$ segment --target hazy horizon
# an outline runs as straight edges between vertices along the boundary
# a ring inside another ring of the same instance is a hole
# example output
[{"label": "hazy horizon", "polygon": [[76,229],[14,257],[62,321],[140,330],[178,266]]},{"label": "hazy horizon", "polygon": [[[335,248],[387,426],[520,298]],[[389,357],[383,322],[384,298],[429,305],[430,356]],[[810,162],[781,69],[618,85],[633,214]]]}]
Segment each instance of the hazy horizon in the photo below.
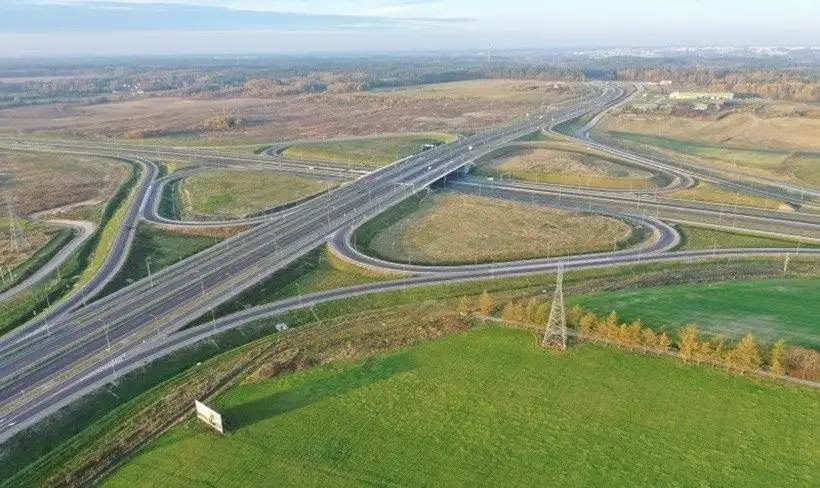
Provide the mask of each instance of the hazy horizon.
[{"label": "hazy horizon", "polygon": [[638,0],[623,0],[616,3],[603,0],[579,0],[569,3],[541,2],[529,0],[501,4],[484,0],[363,0],[359,1],[249,0],[10,0],[0,5],[0,57],[41,56],[183,55],[200,54],[272,54],[373,52],[378,53],[462,50],[501,49],[524,49],[647,46],[744,46],[773,45],[820,46],[820,36],[813,21],[820,17],[820,4],[807,0],[746,0],[685,1],[661,0],[651,4]]}]

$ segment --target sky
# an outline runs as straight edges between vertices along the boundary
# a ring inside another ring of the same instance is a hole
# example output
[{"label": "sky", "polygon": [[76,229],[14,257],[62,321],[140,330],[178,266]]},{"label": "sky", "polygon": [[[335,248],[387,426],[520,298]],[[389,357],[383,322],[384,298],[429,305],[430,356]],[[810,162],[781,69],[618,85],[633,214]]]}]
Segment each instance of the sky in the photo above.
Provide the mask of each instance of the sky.
[{"label": "sky", "polygon": [[0,57],[145,54],[215,54],[420,51],[439,50],[484,50],[491,44],[494,49],[627,46],[669,46],[820,45],[820,0],[375,0],[0,0]]}]

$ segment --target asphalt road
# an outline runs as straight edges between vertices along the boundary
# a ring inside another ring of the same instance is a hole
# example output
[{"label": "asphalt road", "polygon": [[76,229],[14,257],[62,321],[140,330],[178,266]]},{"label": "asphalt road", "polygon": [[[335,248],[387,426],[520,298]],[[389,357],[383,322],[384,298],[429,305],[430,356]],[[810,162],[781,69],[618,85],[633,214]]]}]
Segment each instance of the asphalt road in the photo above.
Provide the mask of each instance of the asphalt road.
[{"label": "asphalt road", "polygon": [[[81,308],[64,318],[54,321],[47,330],[36,330],[22,342],[2,341],[2,364],[0,368],[0,400],[8,410],[34,412],[25,406],[59,392],[66,392],[65,383],[95,370],[110,357],[124,353],[161,330],[176,330],[297,259],[323,242],[338,229],[376,214],[473,160],[477,156],[544,126],[541,114],[425,152],[371,173],[296,208],[294,212],[271,220],[235,238],[229,239],[206,251],[155,274],[151,283],[138,282],[116,293]],[[543,117],[569,119],[588,111],[600,109],[623,95],[623,89],[614,85],[606,85],[598,96],[582,102],[551,108]]]},{"label": "asphalt road", "polygon": [[[532,116],[434,149],[341,184],[338,188],[262,219],[256,227],[153,275],[151,282],[143,280],[99,300],[70,312],[56,315],[47,328],[35,323],[0,339],[0,441],[120,375],[170,351],[256,319],[345,297],[412,287],[550,272],[560,263],[572,270],[638,263],[709,259],[720,257],[782,256],[795,250],[723,250],[671,252],[680,238],[674,230],[648,212],[632,212],[632,205],[644,196],[609,193],[569,195],[567,189],[557,189],[559,205],[605,213],[648,228],[655,237],[641,249],[629,249],[613,253],[463,267],[384,268],[419,274],[406,280],[376,283],[319,293],[249,309],[192,329],[179,329],[330,239],[343,255],[350,250],[345,237],[352,229],[400,201],[486,154],[528,133],[623,101],[629,91],[616,84],[602,84],[599,93],[585,100],[564,103]],[[496,196],[556,205],[556,189],[503,187],[499,184],[488,189]],[[154,174],[140,190],[139,206],[129,222],[156,216],[157,195],[162,193]],[[638,163],[672,175],[673,185],[691,185],[695,180],[687,170],[654,163],[651,159],[626,154]],[[124,260],[129,244],[127,235],[120,239],[124,246],[109,257],[113,265]],[[356,254],[345,257],[376,267],[390,266],[394,263],[370,262]],[[476,191],[475,182],[455,181],[460,191]],[[801,214],[792,224],[813,229],[814,222],[805,222]],[[672,208],[684,212],[709,212],[715,209]],[[738,219],[769,219],[773,216],[739,215]],[[659,200],[649,206],[658,211],[664,203]],[[148,167],[144,174],[150,174],[150,161],[140,160]],[[805,254],[819,254],[813,250],[801,250]],[[477,190],[486,191],[482,183]]]}]

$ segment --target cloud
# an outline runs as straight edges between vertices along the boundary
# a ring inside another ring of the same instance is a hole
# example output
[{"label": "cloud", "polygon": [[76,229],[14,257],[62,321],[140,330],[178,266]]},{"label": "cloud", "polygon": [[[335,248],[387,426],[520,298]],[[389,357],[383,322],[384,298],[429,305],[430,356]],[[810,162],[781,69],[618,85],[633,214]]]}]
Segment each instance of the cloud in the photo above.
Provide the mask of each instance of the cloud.
[{"label": "cloud", "polygon": [[25,4],[18,2],[0,6],[0,31],[11,33],[55,32],[64,31],[198,31],[244,29],[253,29],[382,28],[402,28],[422,25],[463,23],[472,21],[468,18],[408,17],[397,17],[373,15],[355,15],[274,11],[238,10],[227,5],[236,6],[236,2],[209,0],[210,5],[203,5],[198,1],[178,2],[173,3],[144,0],[138,2],[129,0],[93,2],[68,0],[47,0],[47,3]]}]

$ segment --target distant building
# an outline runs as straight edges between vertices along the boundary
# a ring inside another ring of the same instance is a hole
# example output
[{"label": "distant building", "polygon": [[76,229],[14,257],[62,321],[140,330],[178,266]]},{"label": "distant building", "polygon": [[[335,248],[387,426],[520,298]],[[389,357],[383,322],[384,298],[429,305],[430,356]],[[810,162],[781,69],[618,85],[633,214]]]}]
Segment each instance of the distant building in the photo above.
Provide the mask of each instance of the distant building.
[{"label": "distant building", "polygon": [[662,86],[669,85],[673,84],[671,80],[663,80],[658,83]]},{"label": "distant building", "polygon": [[733,100],[735,95],[733,92],[672,92],[670,95],[670,99],[677,100]]},{"label": "distant building", "polygon": [[704,103],[697,103],[695,104],[694,105],[694,109],[698,111],[704,111],[708,110],[709,106],[708,104]]}]

